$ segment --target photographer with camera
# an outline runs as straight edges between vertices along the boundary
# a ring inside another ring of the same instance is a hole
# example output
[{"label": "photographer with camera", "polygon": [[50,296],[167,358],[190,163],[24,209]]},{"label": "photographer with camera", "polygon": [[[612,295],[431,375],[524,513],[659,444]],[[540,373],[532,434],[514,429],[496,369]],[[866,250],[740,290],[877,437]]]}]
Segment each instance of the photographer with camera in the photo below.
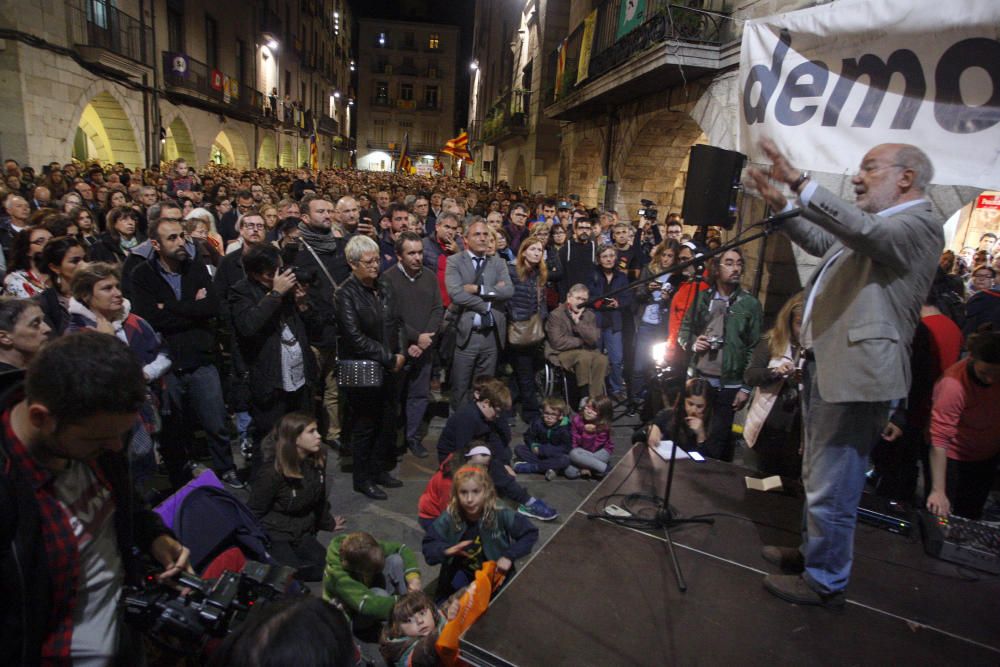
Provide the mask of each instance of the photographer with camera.
[{"label": "photographer with camera", "polygon": [[247,277],[239,281],[230,289],[229,304],[234,332],[240,355],[249,372],[250,410],[253,423],[255,449],[283,415],[289,412],[311,408],[313,392],[319,376],[319,370],[311,348],[307,330],[307,321],[314,325],[315,312],[310,308],[307,283],[300,282],[303,270],[282,266],[280,251],[270,244],[257,244],[244,251],[243,264]]},{"label": "photographer with camera", "polygon": [[713,289],[698,294],[693,305],[684,317],[678,338],[678,344],[691,354],[688,375],[705,378],[715,390],[708,439],[703,454],[730,462],[733,457],[732,426],[734,414],[746,404],[751,390],[744,384],[743,377],[752,353],[760,338],[762,318],[762,309],[759,301],[740,287],[743,265],[742,253],[737,249],[731,249],[712,260],[709,277]]},{"label": "photographer with camera", "polygon": [[105,663],[117,659],[123,664],[140,664],[141,658],[122,626],[118,604],[124,583],[139,584],[145,570],[133,549],[149,555],[164,569],[156,577],[162,581],[188,569],[189,553],[164,526],[159,517],[140,503],[130,484],[124,448],[147,392],[141,364],[125,344],[107,334],[87,331],[64,336],[45,346],[29,365],[24,384],[7,393],[0,406],[4,427],[0,434],[0,576],[5,599],[0,616],[0,664],[17,665],[80,663]]}]

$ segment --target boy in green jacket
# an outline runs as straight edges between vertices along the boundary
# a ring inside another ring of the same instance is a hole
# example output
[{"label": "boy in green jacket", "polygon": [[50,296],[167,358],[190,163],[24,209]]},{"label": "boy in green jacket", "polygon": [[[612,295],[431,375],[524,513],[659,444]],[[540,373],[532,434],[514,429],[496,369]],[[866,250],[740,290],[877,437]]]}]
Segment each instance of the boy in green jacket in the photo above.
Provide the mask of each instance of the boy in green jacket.
[{"label": "boy in green jacket", "polygon": [[323,599],[329,602],[338,602],[352,619],[355,634],[364,640],[363,634],[376,637],[383,623],[388,620],[396,600],[408,592],[421,590],[422,584],[417,558],[412,550],[401,543],[386,541],[379,542],[369,533],[355,532],[333,538],[328,548],[323,581]]}]

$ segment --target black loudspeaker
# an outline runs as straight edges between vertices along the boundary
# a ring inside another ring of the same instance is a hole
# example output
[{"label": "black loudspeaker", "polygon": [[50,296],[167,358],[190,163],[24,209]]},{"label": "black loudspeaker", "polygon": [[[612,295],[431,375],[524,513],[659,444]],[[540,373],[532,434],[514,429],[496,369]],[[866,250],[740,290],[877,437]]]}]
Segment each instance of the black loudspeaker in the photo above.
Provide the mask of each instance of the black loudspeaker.
[{"label": "black loudspeaker", "polygon": [[707,145],[694,145],[691,149],[682,214],[685,224],[695,226],[719,226],[725,229],[730,229],[735,225],[737,217],[737,197],[740,187],[740,177],[747,157],[741,153]]}]

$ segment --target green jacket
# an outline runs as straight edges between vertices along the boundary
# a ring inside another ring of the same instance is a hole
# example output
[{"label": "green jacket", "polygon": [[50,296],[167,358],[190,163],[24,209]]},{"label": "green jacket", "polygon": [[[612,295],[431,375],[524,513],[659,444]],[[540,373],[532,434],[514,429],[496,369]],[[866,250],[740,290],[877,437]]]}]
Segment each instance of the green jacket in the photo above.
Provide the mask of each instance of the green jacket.
[{"label": "green jacket", "polygon": [[[739,286],[732,295],[724,319],[724,339],[722,350],[721,382],[725,386],[741,385],[749,393],[749,388],[743,382],[744,371],[749,363],[754,348],[760,339],[762,322],[762,309],[759,301]],[[689,308],[683,319],[678,337],[678,344],[690,353],[690,361],[689,372],[694,369],[698,356],[693,350],[693,343],[704,329],[709,319],[709,308],[714,290],[708,290],[699,294],[695,305]]]},{"label": "green jacket", "polygon": [[[331,541],[326,554],[326,564],[323,579],[323,597],[325,601],[339,600],[352,616],[362,614],[367,617],[388,620],[398,596],[388,596],[376,594],[362,582],[352,577],[343,566],[340,556],[340,547],[347,534],[337,536]],[[402,543],[382,541],[379,543],[387,557],[398,553],[403,560],[405,576],[420,573],[417,559],[413,551]]]}]

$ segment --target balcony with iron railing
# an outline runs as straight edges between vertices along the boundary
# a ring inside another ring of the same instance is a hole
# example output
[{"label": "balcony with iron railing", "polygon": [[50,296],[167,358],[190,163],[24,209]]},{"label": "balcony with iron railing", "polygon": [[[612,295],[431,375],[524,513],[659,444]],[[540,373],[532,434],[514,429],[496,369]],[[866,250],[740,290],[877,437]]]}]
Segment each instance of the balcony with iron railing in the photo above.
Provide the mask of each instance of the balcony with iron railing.
[{"label": "balcony with iron railing", "polygon": [[277,124],[277,111],[271,108],[271,104],[266,95],[231,79],[227,89],[225,77],[215,79],[213,84],[213,76],[218,73],[206,64],[183,54],[162,52],[162,60],[164,83],[169,94],[185,96],[211,105],[220,111],[234,113],[263,124]]},{"label": "balcony with iron railing", "polygon": [[528,119],[527,112],[530,107],[530,91],[516,89],[504,93],[487,112],[480,127],[476,129],[481,133],[481,139],[483,143],[495,144],[516,136],[525,136],[528,132]]},{"label": "balcony with iron railing", "polygon": [[152,34],[151,28],[143,26],[140,20],[114,7],[109,3],[92,0],[71,0],[66,3],[69,42],[78,48],[86,59],[101,60],[101,53],[87,53],[90,49],[108,52],[148,67],[153,67]]},{"label": "balcony with iron railing", "polygon": [[373,107],[384,108],[391,108],[395,106],[393,99],[385,96],[374,96],[371,103]]},{"label": "balcony with iron railing", "polygon": [[549,54],[547,65],[547,86],[542,95],[546,115],[560,120],[578,120],[611,103],[618,104],[648,93],[652,89],[665,89],[738,64],[738,42],[733,41],[727,25],[724,0],[709,0],[707,10],[663,0],[646,0],[642,15],[630,24],[622,22],[622,0],[605,0],[598,6],[595,24],[589,39],[589,49],[584,40],[588,35],[583,21],[570,33],[561,46]]},{"label": "balcony with iron railing", "polygon": [[338,120],[325,114],[319,117],[317,125],[317,131],[320,133],[330,135],[337,135],[340,133]]}]

